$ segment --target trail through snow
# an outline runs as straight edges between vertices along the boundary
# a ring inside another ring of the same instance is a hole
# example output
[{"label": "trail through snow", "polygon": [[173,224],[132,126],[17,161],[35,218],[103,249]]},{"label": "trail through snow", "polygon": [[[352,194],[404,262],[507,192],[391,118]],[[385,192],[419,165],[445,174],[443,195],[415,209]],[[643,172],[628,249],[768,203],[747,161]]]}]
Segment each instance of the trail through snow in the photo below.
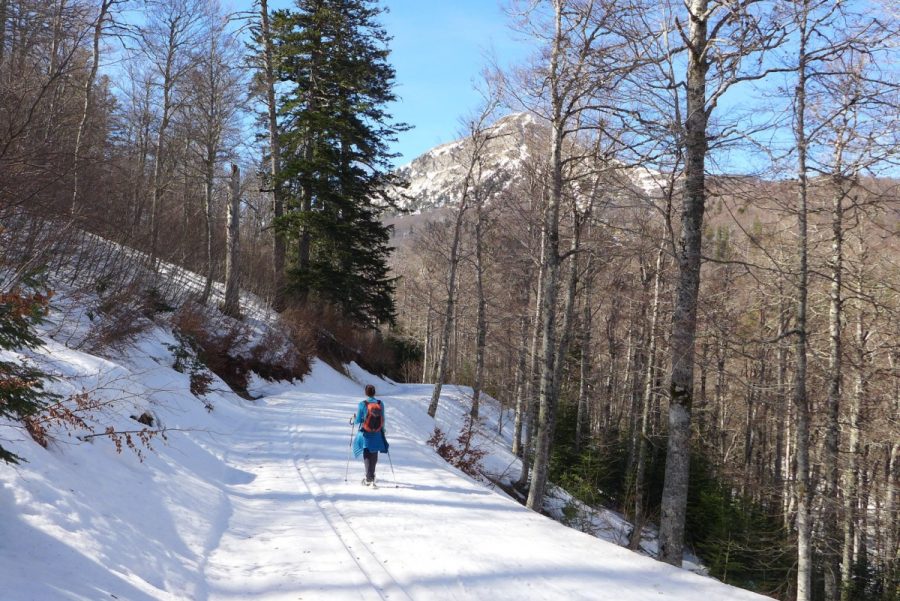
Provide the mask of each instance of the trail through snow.
[{"label": "trail through snow", "polygon": [[[261,400],[245,403],[226,390],[213,393],[215,408],[210,414],[187,391],[187,376],[173,371],[165,340],[148,341],[120,364],[52,346],[54,357],[78,375],[116,372],[116,379],[137,398],[146,399],[169,427],[198,429],[174,433],[141,463],[127,453],[118,456],[107,443],[60,445],[45,450],[20,437],[17,449],[30,463],[0,472],[0,600],[5,601],[108,600],[277,601],[320,600],[473,601],[477,600],[746,601],[765,598],[658,562],[536,514],[449,466],[425,442],[436,424],[426,413],[432,386],[386,383],[350,365],[348,378],[319,361],[302,384],[256,384]],[[362,487],[363,461],[350,457],[351,418],[366,382],[374,383],[386,408],[386,428],[392,454],[378,459],[378,489]],[[457,421],[466,408],[457,389],[447,386],[437,422]]]},{"label": "trail through snow", "polygon": [[[356,386],[325,392],[313,382],[273,394],[229,441],[228,464],[240,473],[256,476],[228,487],[232,515],[207,564],[208,599],[392,599],[401,600],[560,599],[606,599],[624,601],[655,599],[752,599],[760,597],[657,562],[566,527],[528,510],[450,468],[423,443],[422,431],[430,422],[425,413],[428,385],[392,385],[377,396],[384,399],[394,472],[384,454],[378,464],[379,489],[363,488],[361,461],[347,458],[352,430],[347,422],[359,395]],[[335,383],[341,376],[330,373],[326,379]],[[330,368],[319,365],[317,377]]]}]

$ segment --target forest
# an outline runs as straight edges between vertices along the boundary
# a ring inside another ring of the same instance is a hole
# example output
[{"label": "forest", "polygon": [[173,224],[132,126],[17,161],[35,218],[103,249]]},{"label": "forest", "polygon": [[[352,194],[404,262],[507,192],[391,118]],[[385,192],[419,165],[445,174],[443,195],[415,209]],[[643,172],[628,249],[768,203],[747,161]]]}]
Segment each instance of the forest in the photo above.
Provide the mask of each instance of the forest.
[{"label": "forest", "polygon": [[[235,12],[217,0],[0,0],[0,349],[39,345],[31,329],[52,302],[53,281],[77,282],[103,297],[116,326],[102,333],[104,344],[127,338],[147,304],[216,306],[234,319],[242,318],[241,294],[253,294],[280,320],[301,353],[350,360],[399,380],[436,384],[429,412],[434,418],[443,385],[472,386],[470,426],[478,421],[480,396],[489,394],[509,410],[514,452],[526,461],[512,493],[537,512],[551,481],[589,504],[617,509],[633,524],[631,547],[638,548],[643,530],[659,528],[659,560],[678,566],[690,548],[718,579],[783,600],[900,600],[900,266],[898,8],[889,0],[509,0],[508,23],[532,50],[528,59],[515,65],[487,64],[478,87],[483,100],[460,118],[459,139],[398,167],[391,144],[413,125],[393,120],[396,74],[390,62],[391,35],[378,21],[391,3],[371,0],[300,0],[277,10],[260,0]],[[0,361],[0,417],[24,420],[47,409],[39,371]],[[204,293],[189,297],[171,276],[173,266],[204,277]],[[280,367],[290,377],[303,375],[303,361]],[[0,446],[0,460],[17,460]]]}]

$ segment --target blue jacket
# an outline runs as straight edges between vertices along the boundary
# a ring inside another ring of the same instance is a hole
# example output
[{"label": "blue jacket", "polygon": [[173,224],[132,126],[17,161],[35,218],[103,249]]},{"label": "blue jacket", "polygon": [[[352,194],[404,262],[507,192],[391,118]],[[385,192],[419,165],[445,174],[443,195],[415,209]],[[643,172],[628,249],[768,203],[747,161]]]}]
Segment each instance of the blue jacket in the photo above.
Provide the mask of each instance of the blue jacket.
[{"label": "blue jacket", "polygon": [[354,440],[353,451],[355,457],[362,455],[364,449],[368,449],[371,452],[375,451],[380,452],[388,452],[389,447],[384,432],[385,414],[383,402],[370,397],[359,403],[357,411],[355,424],[360,425],[364,422],[367,412],[366,405],[370,402],[377,402],[382,405],[382,430],[378,432],[369,433],[359,429]]}]

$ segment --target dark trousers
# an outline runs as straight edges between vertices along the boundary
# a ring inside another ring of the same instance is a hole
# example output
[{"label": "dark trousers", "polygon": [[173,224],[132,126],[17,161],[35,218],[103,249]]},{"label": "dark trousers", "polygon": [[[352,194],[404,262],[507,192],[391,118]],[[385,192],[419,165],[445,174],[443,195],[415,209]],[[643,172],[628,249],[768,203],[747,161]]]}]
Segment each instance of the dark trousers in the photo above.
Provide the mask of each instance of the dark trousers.
[{"label": "dark trousers", "polygon": [[378,459],[378,451],[369,451],[368,449],[364,449],[363,454],[366,472],[366,480],[370,481],[374,481],[375,477],[375,470]]}]

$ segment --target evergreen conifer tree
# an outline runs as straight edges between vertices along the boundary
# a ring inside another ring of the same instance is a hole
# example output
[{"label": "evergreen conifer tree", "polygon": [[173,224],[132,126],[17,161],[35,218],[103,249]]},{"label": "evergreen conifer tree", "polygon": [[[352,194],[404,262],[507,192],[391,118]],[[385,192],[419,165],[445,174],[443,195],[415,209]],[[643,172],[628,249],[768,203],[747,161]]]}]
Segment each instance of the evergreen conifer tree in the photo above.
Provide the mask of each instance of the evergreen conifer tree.
[{"label": "evergreen conifer tree", "polygon": [[[0,349],[11,351],[34,348],[42,344],[33,327],[41,322],[47,311],[50,295],[35,277],[24,279],[22,284],[9,292],[0,294]],[[43,385],[48,376],[38,369],[25,363],[14,360],[0,360],[0,417],[16,420],[22,420],[34,415],[42,409],[47,401],[55,396],[45,391]],[[10,463],[17,463],[22,458],[0,445],[0,460]]]},{"label": "evergreen conifer tree", "polygon": [[376,20],[382,11],[373,0],[297,0],[295,9],[278,11],[272,17],[272,35],[277,57],[279,81],[284,85],[278,102],[281,157],[280,188],[285,196],[286,212],[277,225],[285,237],[294,243],[287,275],[287,292],[296,299],[310,302],[321,301],[340,307],[352,320],[371,326],[394,320],[393,283],[388,273],[389,229],[379,220],[385,187],[395,183],[389,160],[393,158],[387,146],[406,125],[394,123],[384,106],[393,100],[394,69],[387,63],[389,37]]}]

